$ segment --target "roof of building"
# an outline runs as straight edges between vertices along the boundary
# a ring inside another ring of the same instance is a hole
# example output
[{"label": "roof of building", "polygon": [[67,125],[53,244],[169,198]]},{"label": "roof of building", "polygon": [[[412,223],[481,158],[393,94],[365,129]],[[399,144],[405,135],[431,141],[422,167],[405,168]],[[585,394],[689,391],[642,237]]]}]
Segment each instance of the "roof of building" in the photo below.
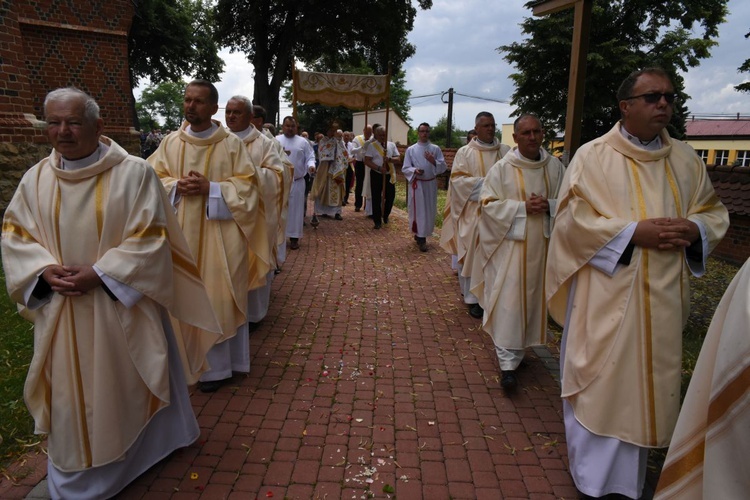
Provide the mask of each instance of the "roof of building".
[{"label": "roof of building", "polygon": [[686,134],[688,139],[702,137],[727,137],[744,136],[750,139],[750,119],[717,120],[699,119],[697,120],[690,120],[686,122]]},{"label": "roof of building", "polygon": [[750,167],[718,165],[707,165],[708,173],[717,194],[717,195],[731,214],[750,216]]}]

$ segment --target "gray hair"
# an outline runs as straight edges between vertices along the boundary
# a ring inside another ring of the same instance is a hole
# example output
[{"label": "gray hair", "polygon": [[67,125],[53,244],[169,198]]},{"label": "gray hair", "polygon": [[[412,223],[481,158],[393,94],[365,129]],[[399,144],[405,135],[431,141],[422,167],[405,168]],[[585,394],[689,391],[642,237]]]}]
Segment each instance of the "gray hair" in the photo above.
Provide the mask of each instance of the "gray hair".
[{"label": "gray hair", "polygon": [[234,95],[236,96],[232,96],[229,100],[233,100],[241,102],[245,105],[245,108],[252,116],[253,112],[253,105],[251,101],[248,97],[241,95]]},{"label": "gray hair", "polygon": [[475,124],[477,124],[481,118],[485,117],[494,119],[494,117],[492,113],[486,111],[482,111],[477,114],[475,118]]},{"label": "gray hair", "polygon": [[520,122],[528,118],[534,119],[541,127],[541,120],[536,114],[532,113],[523,113],[513,122],[513,129],[514,133],[518,132]]},{"label": "gray hair", "polygon": [[44,101],[44,110],[46,116],[48,104],[52,102],[65,101],[75,98],[82,100],[84,105],[84,118],[93,122],[100,118],[100,108],[94,99],[86,93],[74,87],[65,87],[63,88],[59,88],[48,93]]}]

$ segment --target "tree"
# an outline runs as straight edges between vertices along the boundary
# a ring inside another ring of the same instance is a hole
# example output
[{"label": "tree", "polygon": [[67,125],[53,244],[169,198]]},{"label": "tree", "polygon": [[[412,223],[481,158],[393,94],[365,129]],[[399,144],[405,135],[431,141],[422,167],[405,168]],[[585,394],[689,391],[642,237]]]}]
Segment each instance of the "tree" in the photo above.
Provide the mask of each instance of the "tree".
[{"label": "tree", "polygon": [[224,64],[218,53],[218,46],[214,35],[215,23],[213,9],[203,0],[140,0],[136,3],[136,10],[128,40],[131,86],[136,87],[142,78],[149,78],[154,84],[166,81],[177,81],[186,74],[216,82],[223,70]]},{"label": "tree", "polygon": [[[750,59],[747,59],[738,69],[739,72],[744,73],[750,73]],[[750,92],[750,82],[746,82],[735,86],[735,89],[742,92]],[[745,36],[745,38],[750,38],[750,31]]]},{"label": "tree", "polygon": [[[254,89],[254,101],[265,107],[271,122],[277,115],[280,90],[284,82],[290,80],[293,59],[309,66],[326,58],[337,66],[346,63],[356,66],[361,59],[376,73],[385,74],[390,62],[394,74],[399,71],[404,61],[414,53],[415,47],[405,39],[413,27],[416,9],[409,0],[381,0],[374,2],[361,2],[338,0],[304,2],[297,0],[279,0],[272,2],[264,0],[218,0],[216,14],[218,39],[232,50],[244,52],[255,70]],[[433,0],[416,0],[420,8],[429,10]],[[325,68],[334,66],[325,62]]]},{"label": "tree", "polygon": [[[727,0],[672,0],[661,2],[642,0],[620,0],[609,2],[594,2],[593,7],[587,63],[582,130],[582,143],[605,134],[621,116],[615,96],[619,84],[632,71],[649,66],[662,66],[670,75],[676,91],[682,99],[675,107],[674,117],[669,127],[670,134],[679,138],[684,136],[687,110],[683,79],[678,72],[700,64],[700,60],[708,57],[717,37],[719,24],[725,20]],[[568,77],[572,36],[573,12],[569,9],[543,18],[526,18],[522,24],[522,32],[529,37],[522,41],[499,47],[498,51],[505,54],[504,59],[516,67],[517,72],[511,75],[516,86],[511,103],[517,106],[516,115],[526,112],[536,113],[545,125],[548,140],[565,127]]]},{"label": "tree", "polygon": [[[430,141],[435,144],[441,147],[446,147],[447,139],[447,115],[443,115],[435,124],[432,124],[430,131]],[[461,139],[466,136],[467,132],[457,128],[453,122],[451,126],[452,147],[459,147],[463,145]]]},{"label": "tree", "polygon": [[[163,82],[153,86],[149,86],[142,92],[141,98],[135,106],[140,106],[144,114],[148,116],[158,126],[157,117],[161,117],[164,121],[163,128],[169,130],[176,130],[181,125],[183,109],[184,91],[186,84],[183,80],[173,82]],[[141,115],[139,112],[139,120]]]},{"label": "tree", "polygon": [[150,112],[144,108],[143,104],[139,101],[135,101],[135,106],[136,114],[138,118],[139,127],[138,130],[144,131],[148,132],[157,128],[160,128],[160,125],[156,119],[152,116]]}]

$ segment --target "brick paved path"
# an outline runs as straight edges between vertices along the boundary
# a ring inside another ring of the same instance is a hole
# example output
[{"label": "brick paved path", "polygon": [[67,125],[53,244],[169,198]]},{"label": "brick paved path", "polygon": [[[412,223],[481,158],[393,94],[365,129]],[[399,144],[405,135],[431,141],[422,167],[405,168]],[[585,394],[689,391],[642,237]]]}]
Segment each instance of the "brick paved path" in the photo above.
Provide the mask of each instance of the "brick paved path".
[{"label": "brick paved path", "polygon": [[[152,468],[118,497],[123,499],[386,498],[414,499],[505,498],[578,498],[569,476],[558,386],[547,365],[555,365],[547,349],[530,350],[519,378],[524,390],[509,398],[500,387],[497,365],[489,336],[481,332],[479,321],[470,317],[460,298],[457,280],[450,268],[450,260],[430,238],[430,252],[420,253],[407,229],[406,214],[396,210],[389,225],[376,232],[362,213],[354,213],[351,205],[345,208],[343,222],[324,218],[315,232],[308,225],[299,251],[290,251],[282,273],[275,278],[269,314],[251,338],[252,369],[249,376],[238,376],[212,396],[196,392],[191,397],[202,431],[199,441]],[[7,479],[0,486],[1,498],[23,498],[44,473],[45,460],[38,457],[30,465],[34,472],[22,485],[9,488]]]}]

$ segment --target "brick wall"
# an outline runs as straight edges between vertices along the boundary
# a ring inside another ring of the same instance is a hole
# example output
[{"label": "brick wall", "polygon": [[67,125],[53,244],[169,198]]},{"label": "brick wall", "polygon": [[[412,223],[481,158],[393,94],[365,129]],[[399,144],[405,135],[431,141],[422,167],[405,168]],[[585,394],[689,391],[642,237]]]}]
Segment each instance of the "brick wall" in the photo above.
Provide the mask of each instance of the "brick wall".
[{"label": "brick wall", "polygon": [[127,50],[127,37],[134,11],[132,0],[90,0],[86,2],[70,0],[3,0],[0,4],[0,211],[4,210],[18,180],[26,169],[48,154],[50,150],[44,129],[42,105],[45,95],[55,88],[73,85],[90,94],[99,103],[105,124],[104,134],[112,138],[133,154],[139,154],[139,140],[133,125],[133,98],[129,80]]},{"label": "brick wall", "polygon": [[741,266],[750,256],[750,217],[743,215],[738,215],[730,213],[730,226],[724,238],[714,250],[712,255],[733,263]]}]

